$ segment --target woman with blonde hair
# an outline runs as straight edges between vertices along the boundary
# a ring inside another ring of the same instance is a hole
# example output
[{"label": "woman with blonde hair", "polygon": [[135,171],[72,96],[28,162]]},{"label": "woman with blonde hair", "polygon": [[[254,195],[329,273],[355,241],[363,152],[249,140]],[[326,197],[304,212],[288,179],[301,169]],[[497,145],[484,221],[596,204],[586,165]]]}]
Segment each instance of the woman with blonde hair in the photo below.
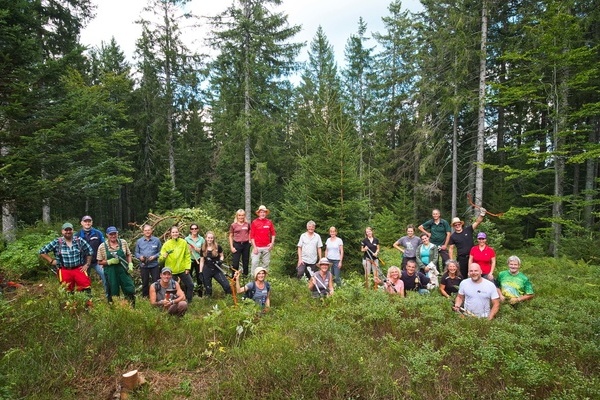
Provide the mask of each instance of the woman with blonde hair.
[{"label": "woman with blonde hair", "polygon": [[212,279],[214,278],[223,288],[226,294],[232,294],[231,288],[225,275],[221,267],[224,256],[222,247],[217,242],[214,232],[210,231],[207,231],[205,237],[205,241],[202,246],[201,252],[200,269],[203,276],[205,291],[207,296],[212,296]]},{"label": "woman with blonde hair", "polygon": [[246,218],[246,212],[242,209],[237,209],[234,220],[229,229],[229,242],[232,255],[232,267],[237,270],[239,270],[240,257],[242,262],[242,275],[248,276],[250,255],[250,224]]},{"label": "woman with blonde hair", "polygon": [[397,294],[404,298],[404,282],[400,279],[401,275],[400,269],[396,266],[391,266],[387,272],[387,278],[384,285],[386,291],[391,294]]}]

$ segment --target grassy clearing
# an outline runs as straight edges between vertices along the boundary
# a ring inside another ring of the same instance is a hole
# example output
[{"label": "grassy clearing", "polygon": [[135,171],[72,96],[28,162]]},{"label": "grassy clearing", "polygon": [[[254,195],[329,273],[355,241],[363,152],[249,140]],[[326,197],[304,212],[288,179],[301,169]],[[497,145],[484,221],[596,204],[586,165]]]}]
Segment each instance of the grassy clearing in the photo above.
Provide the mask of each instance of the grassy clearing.
[{"label": "grassy clearing", "polygon": [[311,299],[304,284],[286,277],[270,276],[273,287],[272,311],[261,316],[251,303],[237,307],[218,290],[214,299],[195,299],[187,316],[180,320],[163,315],[140,299],[134,311],[126,303],[109,306],[98,296],[91,311],[84,311],[82,298],[65,296],[52,279],[0,298],[0,351],[0,399],[89,399],[110,398],[120,374],[135,368],[142,371],[149,383],[131,396],[136,399],[211,399],[224,398],[247,399],[538,399],[600,399],[600,268],[580,262],[525,257],[523,271],[531,277],[537,294],[535,300],[515,307],[503,305],[497,319],[491,322],[460,317],[450,311],[450,302],[437,294],[394,299],[383,293],[365,290],[360,275],[347,276],[346,285],[331,298],[324,301]]}]

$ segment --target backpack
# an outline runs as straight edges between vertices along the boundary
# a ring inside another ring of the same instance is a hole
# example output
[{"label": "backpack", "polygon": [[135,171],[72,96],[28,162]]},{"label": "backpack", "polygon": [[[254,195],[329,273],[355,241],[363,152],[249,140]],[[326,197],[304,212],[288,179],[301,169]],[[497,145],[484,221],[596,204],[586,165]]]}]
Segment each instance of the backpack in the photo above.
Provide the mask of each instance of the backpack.
[{"label": "backpack", "polygon": [[[245,292],[243,297],[246,299],[248,299],[252,300],[254,295],[256,291],[256,286],[255,281],[253,281],[249,284],[251,285],[249,289]],[[265,287],[268,293],[269,291],[270,293],[270,284],[269,282],[265,282]]]}]

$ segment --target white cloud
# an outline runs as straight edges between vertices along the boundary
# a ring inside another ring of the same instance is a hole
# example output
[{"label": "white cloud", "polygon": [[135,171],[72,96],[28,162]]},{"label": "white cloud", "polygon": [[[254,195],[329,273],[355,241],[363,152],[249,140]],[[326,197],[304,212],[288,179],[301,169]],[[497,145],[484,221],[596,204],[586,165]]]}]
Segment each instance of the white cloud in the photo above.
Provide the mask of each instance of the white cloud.
[{"label": "white cloud", "polygon": [[[367,24],[369,37],[373,31],[383,31],[382,17],[388,15],[388,6],[392,0],[285,0],[277,10],[287,13],[290,24],[295,25],[302,25],[302,30],[294,40],[304,42],[308,45],[315,35],[319,25],[321,25],[336,54],[338,64],[343,64],[344,47],[348,38],[357,31],[358,20],[361,15]],[[140,35],[140,27],[134,22],[140,18],[143,8],[147,5],[147,0],[96,0],[97,6],[97,15],[82,32],[81,37],[82,43],[91,47],[100,46],[101,42],[108,43],[113,36],[128,58],[132,61],[136,41]],[[223,2],[212,0],[192,0],[188,6],[193,13],[202,16],[213,16],[226,9],[231,2]],[[409,0],[402,5],[414,11],[422,9],[419,0]],[[305,58],[306,48],[301,59]]]}]

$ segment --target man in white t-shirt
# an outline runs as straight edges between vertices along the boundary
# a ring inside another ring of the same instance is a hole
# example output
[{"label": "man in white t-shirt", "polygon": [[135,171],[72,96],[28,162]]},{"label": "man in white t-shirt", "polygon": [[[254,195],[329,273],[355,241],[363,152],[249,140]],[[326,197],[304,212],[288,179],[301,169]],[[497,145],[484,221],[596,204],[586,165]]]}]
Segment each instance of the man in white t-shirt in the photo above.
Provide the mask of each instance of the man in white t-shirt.
[{"label": "man in white t-shirt", "polygon": [[469,267],[469,279],[464,280],[460,283],[459,290],[453,309],[456,311],[461,311],[461,306],[464,301],[464,309],[467,314],[482,318],[486,318],[491,321],[498,312],[500,306],[499,295],[494,283],[488,280],[483,279],[480,265],[476,263],[472,263]]},{"label": "man in white t-shirt", "polygon": [[300,236],[298,244],[297,243],[298,253],[297,276],[299,280],[306,273],[309,280],[311,276],[308,274],[307,269],[309,267],[316,271],[316,264],[322,257],[322,250],[323,244],[320,235],[315,232],[316,223],[311,220],[306,224],[307,231]]}]

